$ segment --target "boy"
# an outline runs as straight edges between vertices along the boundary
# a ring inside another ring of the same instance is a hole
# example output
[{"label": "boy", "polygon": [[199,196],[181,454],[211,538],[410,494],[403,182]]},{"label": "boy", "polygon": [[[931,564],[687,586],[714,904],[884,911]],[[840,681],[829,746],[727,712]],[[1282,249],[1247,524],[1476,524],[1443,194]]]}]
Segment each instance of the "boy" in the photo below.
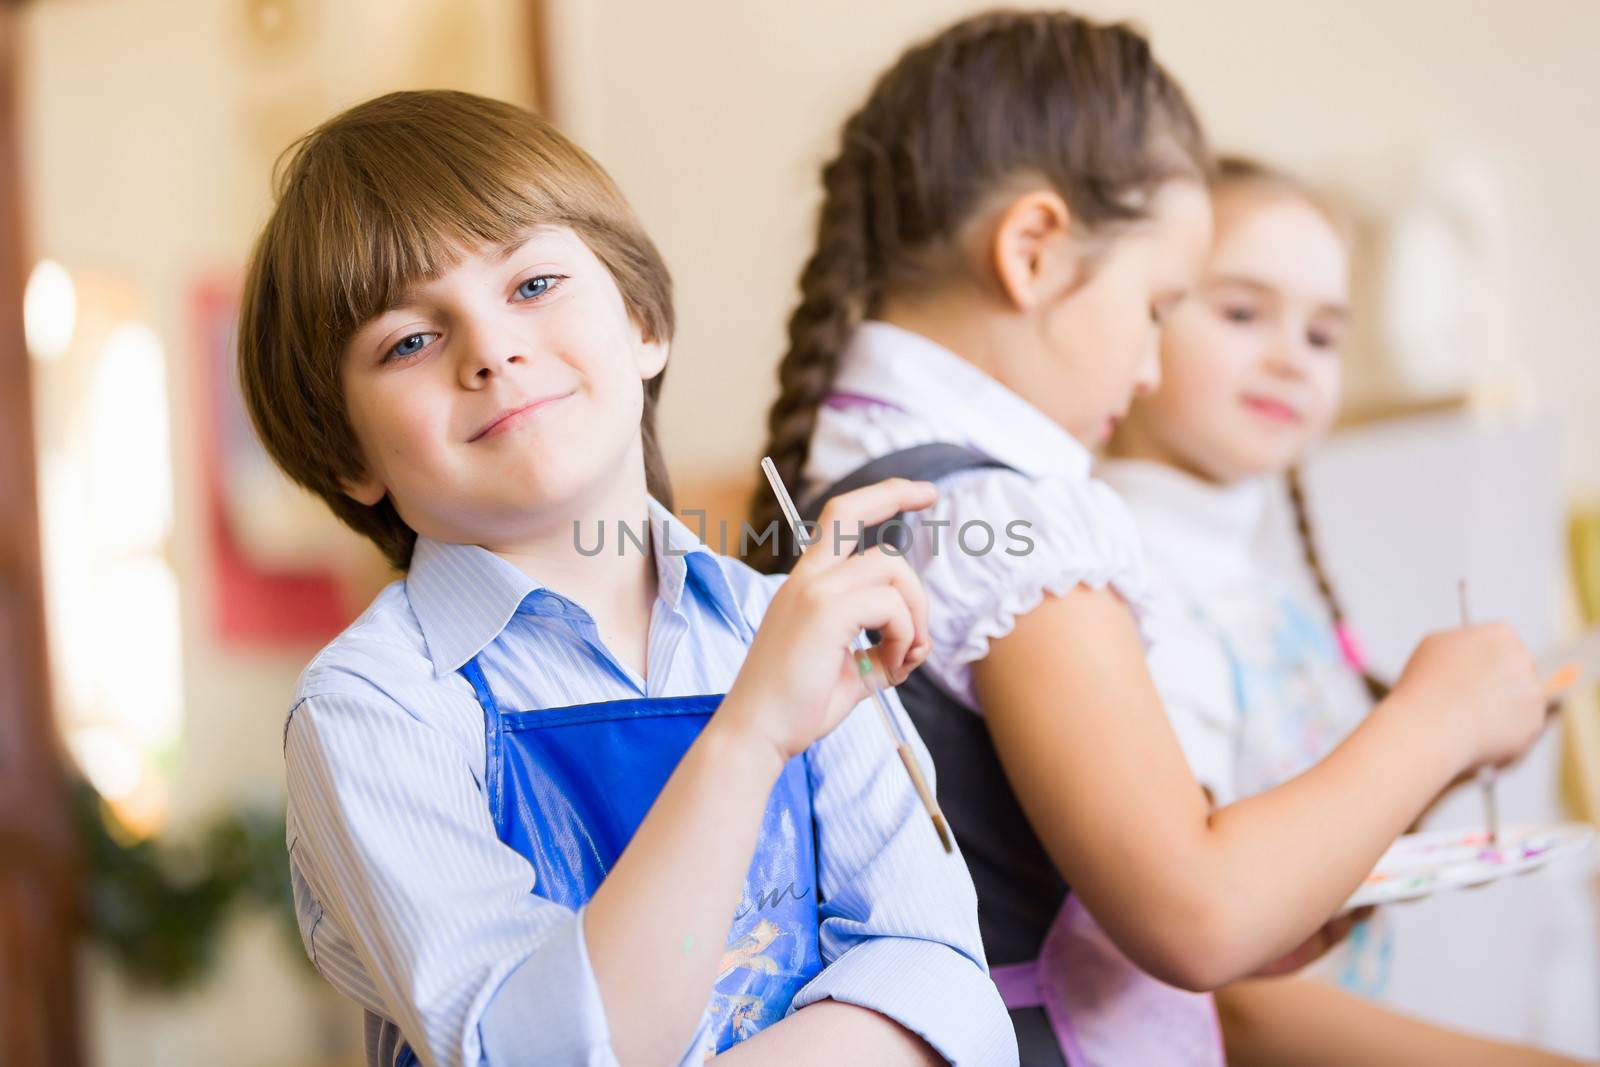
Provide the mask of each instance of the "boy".
[{"label": "boy", "polygon": [[[256,427],[273,458],[406,572],[304,672],[285,728],[291,869],[303,937],[317,969],[367,1010],[368,1064],[689,1063],[728,1050],[727,1062],[789,1062],[843,1049],[868,1063],[1016,1063],[1015,1040],[981,955],[971,881],[959,859],[941,853],[844,649],[861,627],[882,632],[875,663],[892,682],[909,674],[929,648],[922,590],[898,559],[813,550],[782,586],[704,548],[676,519],[652,424],[673,325],[669,278],[660,257],[603,170],[544,122],[512,106],[452,92],[383,96],[335,118],[296,147],[249,271],[240,332],[241,383]],[[844,497],[829,517],[850,529],[932,501],[932,487],[901,481]],[[624,551],[620,526],[649,515],[649,549]],[[596,525],[618,548],[591,552]]]}]

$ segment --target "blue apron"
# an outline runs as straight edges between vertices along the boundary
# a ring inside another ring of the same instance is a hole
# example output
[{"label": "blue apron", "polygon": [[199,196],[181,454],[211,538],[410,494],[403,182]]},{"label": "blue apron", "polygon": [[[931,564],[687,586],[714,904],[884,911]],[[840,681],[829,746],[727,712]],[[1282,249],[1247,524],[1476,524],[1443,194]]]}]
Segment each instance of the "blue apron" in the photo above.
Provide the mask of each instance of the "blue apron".
[{"label": "blue apron", "polygon": [[[575,910],[592,898],[678,764],[724,697],[718,695],[628,699],[517,713],[500,709],[475,656],[461,668],[484,710],[486,726],[486,792],[498,837],[528,860],[536,874],[532,893]],[[719,1053],[785,1016],[796,993],[821,970],[818,936],[818,881],[809,784],[803,755],[787,762],[768,800],[741,903],[736,912],[709,1008],[713,1050]],[[407,1045],[396,1060],[397,1067],[409,1067],[418,1061]]]}]

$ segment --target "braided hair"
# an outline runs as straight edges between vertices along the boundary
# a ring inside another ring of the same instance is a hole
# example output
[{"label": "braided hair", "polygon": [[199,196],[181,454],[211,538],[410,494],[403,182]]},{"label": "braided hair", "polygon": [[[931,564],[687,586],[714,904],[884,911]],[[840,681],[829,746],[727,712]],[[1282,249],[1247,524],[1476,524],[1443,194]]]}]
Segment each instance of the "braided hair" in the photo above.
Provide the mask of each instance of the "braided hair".
[{"label": "braided hair", "polygon": [[[1089,230],[1142,218],[1150,195],[1168,178],[1205,176],[1210,161],[1198,121],[1177,83],[1158,65],[1144,36],[1123,24],[1099,24],[1069,13],[998,11],[965,19],[906,52],[876,83],[867,100],[844,124],[837,153],[822,169],[823,194],[814,249],[799,278],[800,300],[788,323],[788,348],[778,368],[780,393],[769,412],[766,450],[787,485],[798,486],[820,410],[838,373],[841,355],[856,326],[876,313],[887,295],[949,276],[961,228],[996,191],[1025,178],[1059,191],[1078,224]],[[748,512],[754,530],[778,528],[772,555],[750,552],[749,564],[769,572],[783,569],[794,546],[764,485],[754,495]]]},{"label": "braided hair", "polygon": [[[1298,467],[1291,467],[1286,474],[1287,490],[1303,558],[1333,622],[1344,659],[1359,675],[1368,693],[1375,702],[1384,699],[1392,687],[1374,676],[1367,667],[1365,658],[1323,564],[1313,529],[1303,479]],[[1350,225],[1336,208],[1309,186],[1287,173],[1244,156],[1224,155],[1218,159],[1211,181],[1212,193],[1245,186],[1254,186],[1301,200],[1323,215],[1343,240],[1350,240]]]},{"label": "braided hair", "polygon": [[1369,695],[1374,702],[1381,701],[1390,694],[1391,686],[1376,677],[1367,669],[1366,662],[1345,615],[1342,604],[1334,590],[1321,560],[1311,522],[1302,479],[1298,467],[1290,467],[1286,476],[1288,493],[1303,557],[1334,623],[1337,636],[1347,663],[1358,672]]}]

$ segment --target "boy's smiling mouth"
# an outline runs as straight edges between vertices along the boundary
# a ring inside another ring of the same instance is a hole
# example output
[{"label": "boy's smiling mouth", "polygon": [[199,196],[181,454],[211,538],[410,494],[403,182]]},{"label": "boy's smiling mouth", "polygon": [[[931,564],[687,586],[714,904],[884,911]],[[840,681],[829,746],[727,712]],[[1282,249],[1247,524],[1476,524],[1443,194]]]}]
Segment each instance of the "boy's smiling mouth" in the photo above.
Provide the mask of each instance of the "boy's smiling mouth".
[{"label": "boy's smiling mouth", "polygon": [[530,417],[551,404],[572,396],[576,390],[568,390],[505,409],[482,427],[468,439],[468,444],[507,432],[523,424]]}]

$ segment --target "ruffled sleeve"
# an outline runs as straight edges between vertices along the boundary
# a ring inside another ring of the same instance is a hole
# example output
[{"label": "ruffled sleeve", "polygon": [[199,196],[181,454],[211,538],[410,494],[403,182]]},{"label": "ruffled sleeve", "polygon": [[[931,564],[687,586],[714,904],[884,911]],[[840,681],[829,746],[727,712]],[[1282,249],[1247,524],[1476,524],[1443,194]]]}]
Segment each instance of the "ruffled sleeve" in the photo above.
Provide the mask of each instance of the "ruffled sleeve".
[{"label": "ruffled sleeve", "polygon": [[1012,631],[1016,618],[1035,609],[1047,594],[1062,596],[1079,586],[1113,589],[1128,605],[1145,639],[1149,597],[1138,536],[1132,518],[1118,496],[1102,482],[1065,476],[1030,478],[1017,472],[986,470],[958,474],[940,482],[939,502],[918,515],[907,556],[920,574],[930,597],[930,628],[934,646],[925,668],[946,691],[971,708],[978,711],[971,680],[971,664],[986,657],[991,641]]}]

